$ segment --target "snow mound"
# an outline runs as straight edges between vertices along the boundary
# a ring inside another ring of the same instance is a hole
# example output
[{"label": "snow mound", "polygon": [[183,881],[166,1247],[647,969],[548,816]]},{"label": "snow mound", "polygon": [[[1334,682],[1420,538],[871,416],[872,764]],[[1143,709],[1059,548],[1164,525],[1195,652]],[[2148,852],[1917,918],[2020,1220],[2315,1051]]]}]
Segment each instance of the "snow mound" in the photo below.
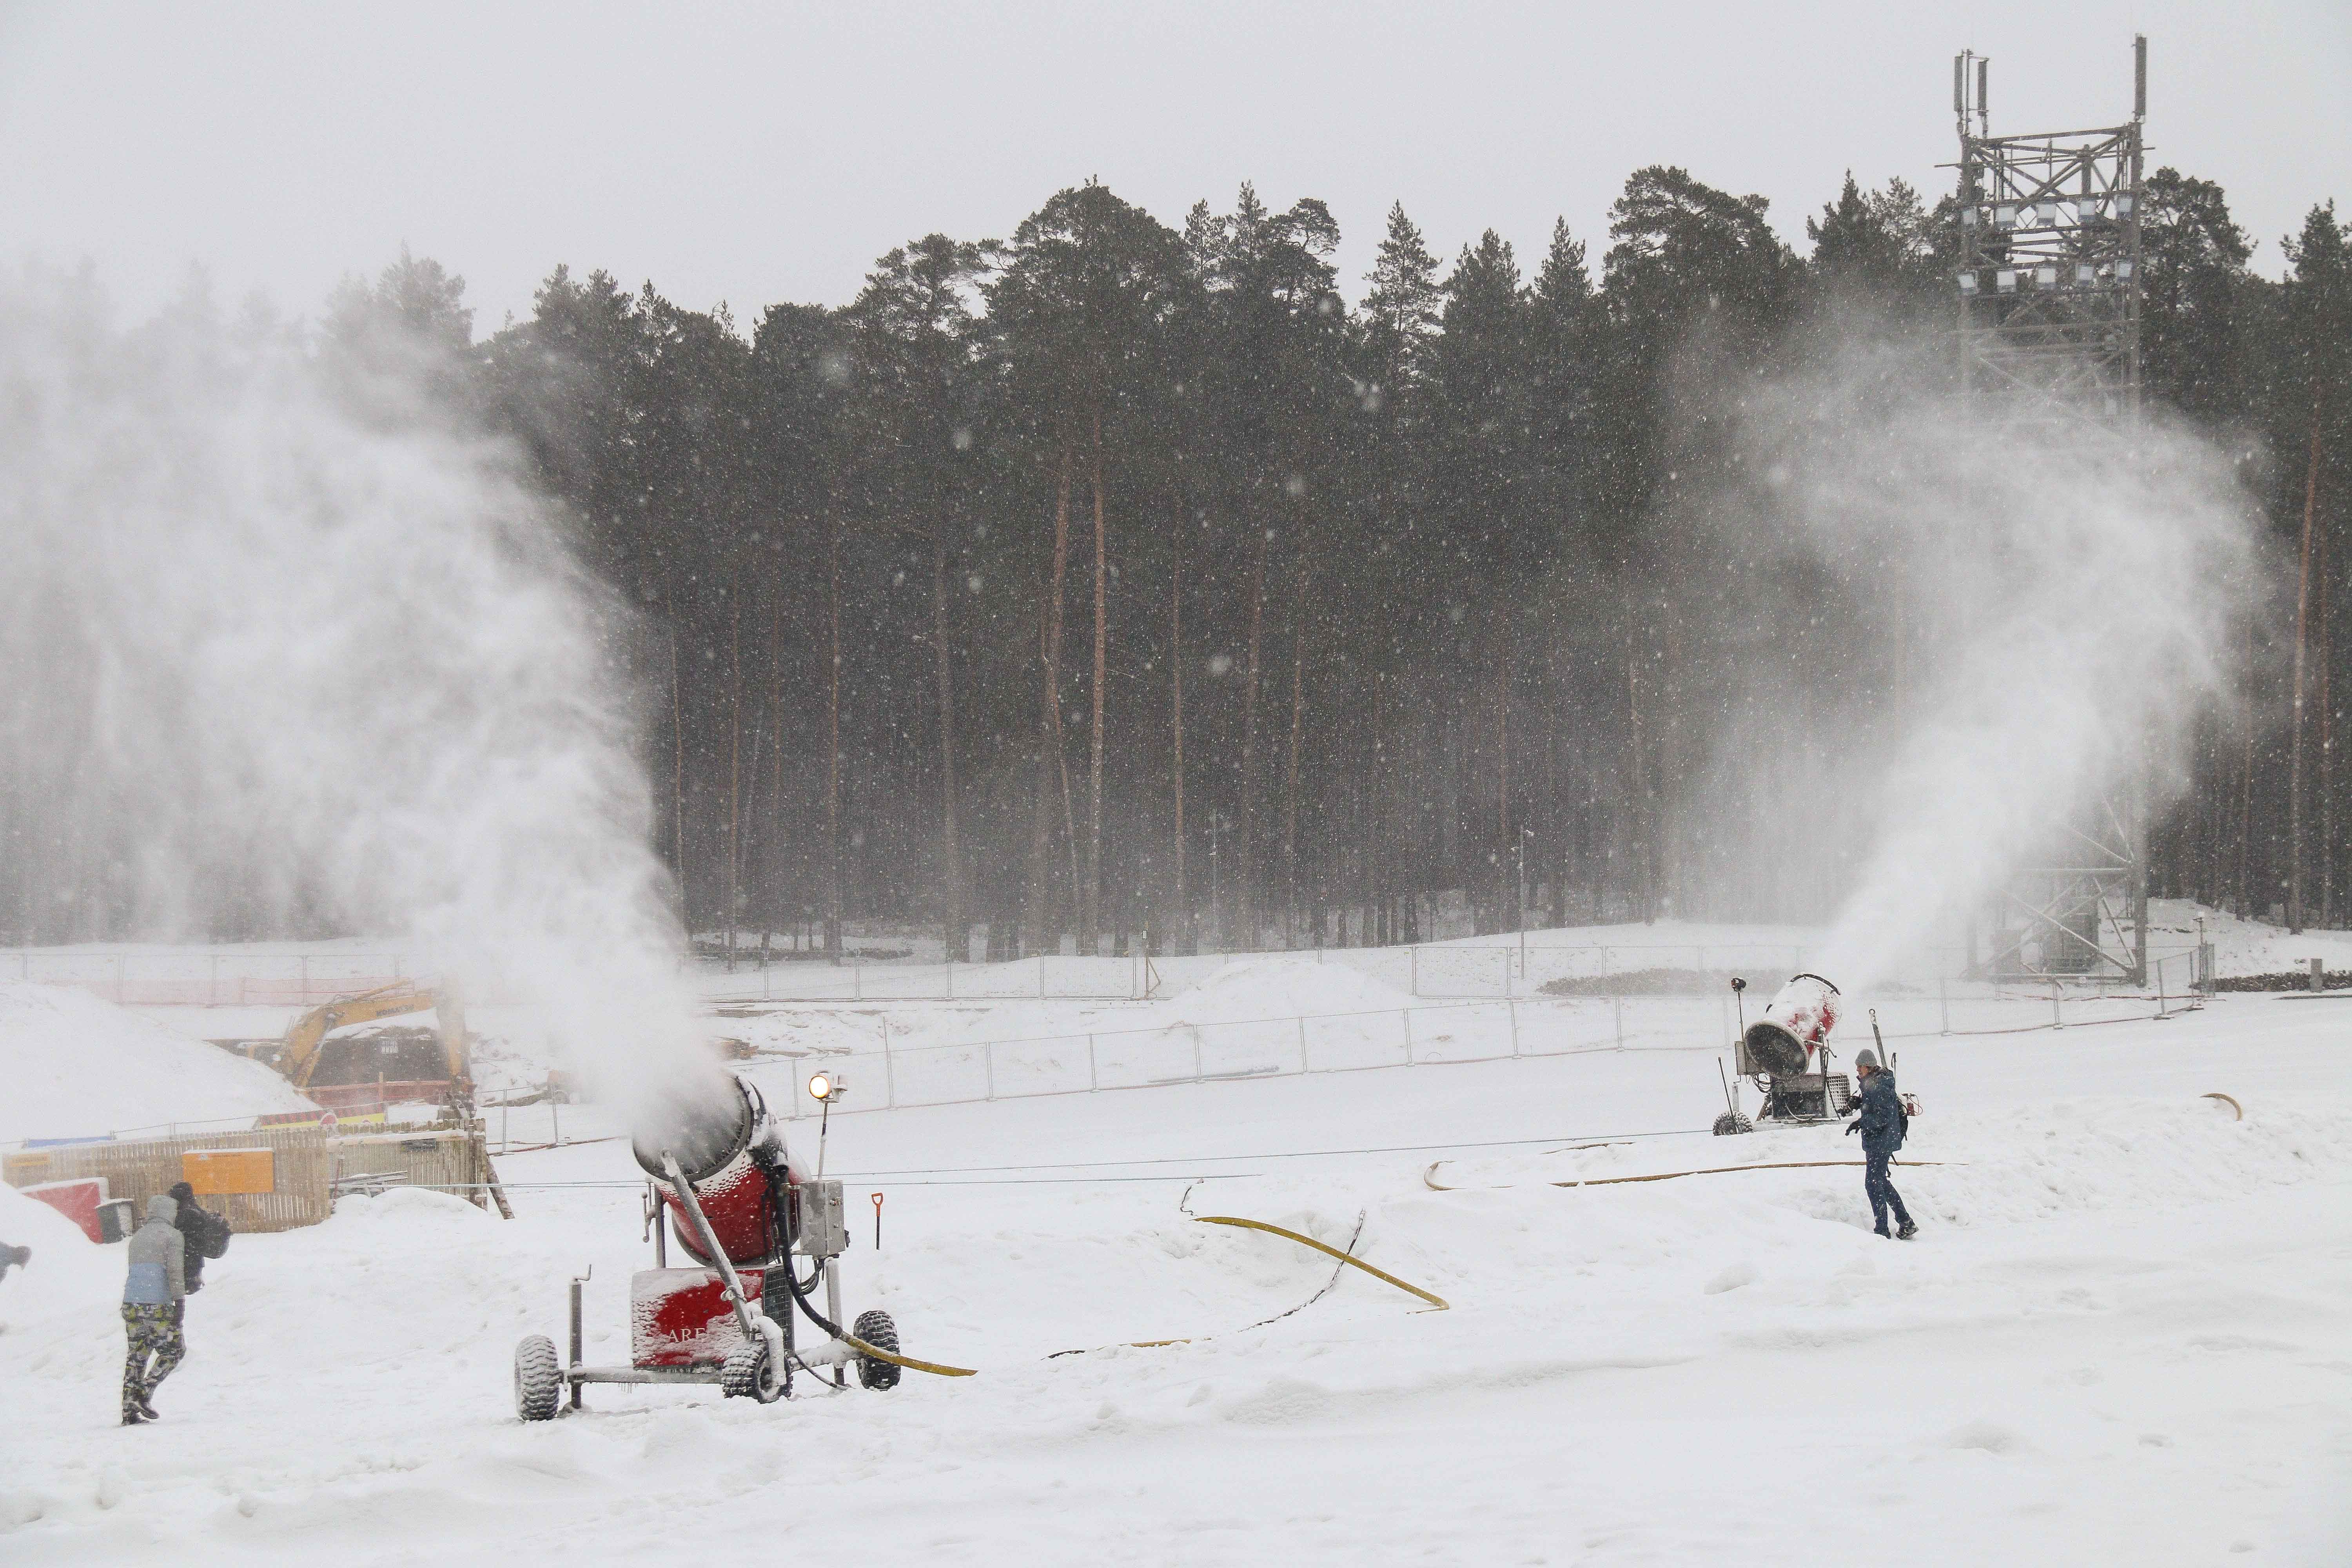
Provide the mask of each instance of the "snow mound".
[{"label": "snow mound", "polygon": [[362,1225],[389,1225],[436,1228],[454,1224],[468,1224],[486,1218],[486,1212],[460,1196],[428,1189],[394,1187],[378,1195],[355,1194],[337,1200],[334,1219],[341,1231]]},{"label": "snow mound", "polygon": [[1349,965],[1287,955],[1266,955],[1236,960],[1156,1009],[1157,1019],[1169,1026],[1386,1011],[1415,1006],[1415,998]]},{"label": "snow mound", "polygon": [[0,1282],[0,1328],[23,1325],[66,1312],[97,1314],[101,1323],[121,1299],[124,1265],[123,1252],[91,1243],[77,1225],[47,1205],[0,1184],[0,1243],[28,1247],[33,1256],[22,1268],[12,1268]]},{"label": "snow mound", "polygon": [[311,1108],[278,1075],[264,1066],[236,1058],[75,988],[5,982],[0,992],[0,1142],[38,1137],[70,1137],[247,1117]]}]

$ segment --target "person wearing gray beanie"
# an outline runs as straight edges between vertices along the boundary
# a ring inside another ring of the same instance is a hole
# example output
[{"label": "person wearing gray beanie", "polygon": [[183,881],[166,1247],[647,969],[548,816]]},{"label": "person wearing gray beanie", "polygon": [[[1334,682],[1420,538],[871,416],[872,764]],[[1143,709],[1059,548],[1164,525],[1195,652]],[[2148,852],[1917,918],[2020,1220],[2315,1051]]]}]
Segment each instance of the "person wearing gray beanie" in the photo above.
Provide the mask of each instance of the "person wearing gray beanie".
[{"label": "person wearing gray beanie", "polygon": [[1863,1081],[1859,1118],[1846,1129],[1848,1135],[1862,1134],[1866,1165],[1865,1192],[1874,1213],[1875,1235],[1888,1237],[1889,1210],[1897,1223],[1895,1238],[1907,1240],[1916,1236],[1916,1227],[1887,1175],[1891,1157],[1904,1146],[1905,1115],[1893,1074],[1884,1068],[1873,1049],[1865,1047],[1855,1053],[1854,1066]]}]

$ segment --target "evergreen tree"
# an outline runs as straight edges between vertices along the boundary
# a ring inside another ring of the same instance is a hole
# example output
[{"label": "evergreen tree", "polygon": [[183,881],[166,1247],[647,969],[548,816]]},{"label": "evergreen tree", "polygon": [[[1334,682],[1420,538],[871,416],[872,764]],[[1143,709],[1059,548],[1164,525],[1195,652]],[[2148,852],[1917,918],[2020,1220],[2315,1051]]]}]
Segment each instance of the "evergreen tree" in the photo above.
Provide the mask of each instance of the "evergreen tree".
[{"label": "evergreen tree", "polygon": [[2220,186],[2166,167],[2147,179],[2141,221],[2145,300],[2142,331],[2144,384],[2149,395],[2203,420],[2227,416],[2226,410],[2242,405],[2243,368],[2241,358],[2240,317],[2251,246],[2231,218]]}]

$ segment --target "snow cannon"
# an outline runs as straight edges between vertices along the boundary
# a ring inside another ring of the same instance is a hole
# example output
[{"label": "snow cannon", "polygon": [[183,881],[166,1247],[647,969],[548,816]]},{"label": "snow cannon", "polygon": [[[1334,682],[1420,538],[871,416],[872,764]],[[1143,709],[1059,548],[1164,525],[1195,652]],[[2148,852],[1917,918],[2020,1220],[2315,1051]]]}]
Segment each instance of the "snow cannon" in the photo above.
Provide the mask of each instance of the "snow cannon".
[{"label": "snow cannon", "polygon": [[792,1167],[782,1136],[756,1090],[731,1073],[718,1070],[674,1080],[655,1094],[634,1121],[632,1152],[676,1229],[680,1247],[693,1260],[709,1267],[714,1262],[664,1165],[665,1156],[675,1160],[686,1182],[691,1184],[709,1229],[730,1262],[740,1268],[761,1268],[778,1250],[778,1239],[795,1226],[796,1214],[788,1212],[803,1185],[802,1174]]},{"label": "snow cannon", "polygon": [[1811,1065],[1811,1058],[1836,1025],[1841,999],[1837,987],[1824,978],[1809,973],[1792,976],[1778,992],[1761,1016],[1746,1029],[1743,1038],[1746,1058],[1741,1071],[1789,1075],[1805,1073]]},{"label": "snow cannon", "polygon": [[[543,1421],[583,1407],[583,1390],[589,1384],[718,1384],[723,1394],[769,1404],[791,1396],[794,1369],[844,1389],[853,1363],[863,1388],[895,1387],[904,1365],[940,1371],[901,1357],[895,1323],[887,1311],[869,1310],[844,1330],[840,1258],[850,1244],[840,1181],[821,1174],[805,1173],[792,1161],[782,1129],[754,1086],[715,1066],[707,1072],[678,1077],[647,1097],[633,1120],[632,1152],[648,1179],[642,1198],[643,1234],[653,1243],[653,1268],[635,1270],[629,1282],[629,1364],[583,1363],[583,1290],[593,1270],[571,1280],[569,1359],[562,1362],[549,1336],[530,1335],[518,1345],[514,1367],[515,1406],[524,1422]],[[820,1074],[811,1089],[829,1109],[839,1085]],[[817,1343],[803,1348],[795,1316],[816,1330]],[[688,1267],[670,1268],[667,1247],[674,1233]],[[824,1310],[812,1298],[822,1283]]]},{"label": "snow cannon", "polygon": [[[1757,1122],[1810,1124],[1841,1117],[1853,1100],[1848,1075],[1831,1073],[1829,1040],[1843,1005],[1838,987],[1821,975],[1804,973],[1792,976],[1775,995],[1760,1017],[1745,1027],[1735,1047],[1738,1075],[1752,1079],[1765,1100]],[[1730,1111],[1715,1123],[1718,1135],[1754,1130],[1733,1099]]]}]

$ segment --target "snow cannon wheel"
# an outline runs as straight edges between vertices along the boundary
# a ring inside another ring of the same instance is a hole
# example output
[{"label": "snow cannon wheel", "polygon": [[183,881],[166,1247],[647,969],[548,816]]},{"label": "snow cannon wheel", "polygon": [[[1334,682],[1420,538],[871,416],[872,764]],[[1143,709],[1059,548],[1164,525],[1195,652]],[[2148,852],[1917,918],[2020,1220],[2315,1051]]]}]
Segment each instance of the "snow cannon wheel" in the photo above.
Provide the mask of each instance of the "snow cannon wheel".
[{"label": "snow cannon wheel", "polygon": [[751,1397],[761,1404],[772,1404],[782,1396],[782,1369],[771,1354],[765,1337],[740,1345],[730,1353],[721,1366],[720,1385],[723,1395]]},{"label": "snow cannon wheel", "polygon": [[1719,1137],[1754,1132],[1754,1123],[1743,1114],[1727,1111],[1717,1116],[1713,1124],[1713,1134]]},{"label": "snow cannon wheel", "polygon": [[564,1381],[553,1342],[545,1335],[531,1335],[520,1342],[515,1353],[513,1379],[518,1416],[526,1423],[551,1420],[559,1414]]},{"label": "snow cannon wheel", "polygon": [[[887,1311],[877,1309],[862,1312],[852,1326],[854,1337],[880,1350],[899,1354],[900,1347],[893,1319]],[[857,1358],[857,1373],[862,1387],[877,1391],[891,1389],[899,1383],[902,1369],[898,1365],[861,1354]]]}]

